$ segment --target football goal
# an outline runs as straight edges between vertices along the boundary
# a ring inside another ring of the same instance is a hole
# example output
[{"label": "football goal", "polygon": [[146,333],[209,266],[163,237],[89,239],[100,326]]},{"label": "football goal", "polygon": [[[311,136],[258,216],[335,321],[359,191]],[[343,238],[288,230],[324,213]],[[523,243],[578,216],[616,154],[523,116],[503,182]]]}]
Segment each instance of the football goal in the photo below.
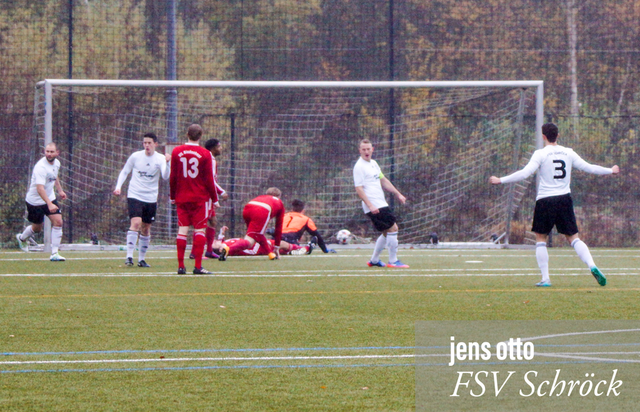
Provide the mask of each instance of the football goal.
[{"label": "football goal", "polygon": [[[126,183],[121,197],[112,196],[118,175],[129,155],[142,149],[142,135],[153,131],[162,142],[157,151],[164,152],[185,141],[185,130],[191,123],[200,123],[206,132],[202,141],[216,137],[223,145],[222,155],[218,157],[220,183],[231,195],[218,211],[218,226],[228,225],[232,236],[243,236],[242,206],[274,185],[282,190],[284,203],[288,207],[293,199],[304,200],[307,212],[327,239],[343,228],[364,239],[376,236],[354,191],[352,169],[359,156],[358,142],[365,138],[373,141],[374,156],[384,173],[409,200],[403,205],[389,197],[389,203],[399,220],[401,244],[429,244],[434,232],[444,242],[482,242],[509,243],[510,225],[530,182],[494,187],[488,184],[488,176],[505,174],[523,166],[534,149],[543,143],[540,132],[543,116],[543,81],[366,81],[362,82],[336,81],[136,81],[114,80],[45,80],[37,83],[35,96],[34,155],[36,161],[44,144],[55,141],[61,151],[61,182],[70,199],[64,201],[65,243],[112,245],[123,244],[129,223],[126,204]],[[168,182],[162,182],[152,244],[174,245],[176,218],[168,199]]]}]

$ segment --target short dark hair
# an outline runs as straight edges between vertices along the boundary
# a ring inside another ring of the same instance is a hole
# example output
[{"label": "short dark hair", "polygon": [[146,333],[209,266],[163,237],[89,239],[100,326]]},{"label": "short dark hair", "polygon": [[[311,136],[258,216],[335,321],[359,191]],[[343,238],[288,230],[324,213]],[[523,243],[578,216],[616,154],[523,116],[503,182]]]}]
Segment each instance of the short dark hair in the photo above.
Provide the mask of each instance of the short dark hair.
[{"label": "short dark hair", "polygon": [[550,143],[555,143],[557,139],[558,133],[558,128],[555,124],[551,123],[547,123],[542,126],[542,133],[547,139]]},{"label": "short dark hair", "polygon": [[147,132],[149,133],[144,134],[143,138],[151,138],[156,144],[158,141],[158,139],[156,135],[152,132]]},{"label": "short dark hair", "polygon": [[292,210],[299,213],[303,211],[305,206],[305,204],[302,200],[296,199],[294,199],[291,204],[292,206]]},{"label": "short dark hair", "polygon": [[220,144],[219,140],[213,138],[206,141],[204,147],[209,151],[214,148]]},{"label": "short dark hair", "polygon": [[195,142],[199,141],[202,136],[203,132],[203,130],[201,126],[197,124],[193,124],[191,125],[190,125],[187,131],[187,135],[189,139],[190,140]]}]

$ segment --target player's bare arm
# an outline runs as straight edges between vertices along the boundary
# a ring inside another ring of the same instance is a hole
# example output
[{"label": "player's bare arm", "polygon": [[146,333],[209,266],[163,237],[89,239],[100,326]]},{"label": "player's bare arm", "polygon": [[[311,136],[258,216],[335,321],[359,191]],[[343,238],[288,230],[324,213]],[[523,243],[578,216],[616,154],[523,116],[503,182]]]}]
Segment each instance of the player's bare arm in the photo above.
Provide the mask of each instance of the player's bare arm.
[{"label": "player's bare arm", "polygon": [[362,186],[356,186],[355,189],[358,196],[365,204],[370,211],[371,211],[371,213],[375,214],[379,213],[379,209],[373,206],[373,205],[368,198],[364,191],[364,187]]},{"label": "player's bare arm", "polygon": [[54,183],[58,196],[61,200],[67,199],[67,195],[66,194],[63,190],[61,185],[59,179],[56,179],[56,181]]},{"label": "player's bare arm", "polygon": [[620,169],[618,165],[614,165],[613,167],[612,165],[612,174],[618,174],[620,171]]},{"label": "player's bare arm", "polygon": [[36,189],[38,193],[42,199],[47,205],[51,213],[55,213],[59,208],[54,204],[52,202],[49,198],[43,185],[38,184],[37,186],[36,184]]},{"label": "player's bare arm", "polygon": [[391,182],[390,180],[385,177],[384,177],[379,181],[381,181],[381,185],[383,189],[391,193],[396,196],[396,198],[403,204],[407,203],[406,202],[406,197],[400,193]]},{"label": "player's bare arm", "polygon": [[496,185],[501,184],[501,179],[495,176],[491,176],[489,179],[489,182],[492,184]]}]

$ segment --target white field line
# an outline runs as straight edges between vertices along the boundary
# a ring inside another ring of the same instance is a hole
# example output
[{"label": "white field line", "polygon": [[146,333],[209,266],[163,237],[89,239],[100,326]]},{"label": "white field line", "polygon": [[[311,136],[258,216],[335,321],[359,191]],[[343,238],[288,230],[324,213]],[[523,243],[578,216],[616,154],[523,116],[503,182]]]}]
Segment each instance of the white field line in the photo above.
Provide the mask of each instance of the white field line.
[{"label": "white field line", "polygon": [[640,360],[634,359],[623,359],[600,357],[595,357],[594,358],[595,354],[590,356],[582,356],[566,354],[556,354],[540,353],[536,353],[536,356],[542,356],[554,358],[581,360],[593,361],[600,362],[625,363],[640,363]]},{"label": "white field line", "polygon": [[[62,365],[75,364],[104,364],[127,363],[145,363],[192,362],[224,362],[287,361],[332,360],[393,359],[440,358],[449,358],[451,354],[402,354],[398,355],[384,354],[382,355],[304,356],[279,356],[257,357],[209,357],[187,358],[148,358],[126,359],[100,359],[78,360],[44,360],[22,361],[0,361],[0,365],[12,366],[21,365],[49,365],[58,364]],[[640,363],[640,360],[602,357],[604,355],[612,356],[621,355],[638,355],[640,352],[596,352],[574,353],[545,353],[537,352],[536,356],[551,358],[621,363]]]},{"label": "white field line", "polygon": [[[97,364],[120,363],[135,363],[158,362],[197,362],[220,361],[286,361],[309,360],[338,360],[361,359],[373,359],[414,358],[415,354],[404,354],[402,355],[355,355],[333,356],[287,356],[265,357],[215,357],[193,358],[153,358],[131,359],[103,359],[81,360],[20,361],[1,361],[0,365],[17,365],[40,364]],[[437,355],[441,357],[446,355]]]},{"label": "white field line", "polygon": [[[456,251],[449,251],[417,249],[415,250],[402,250],[400,254],[424,254],[425,256],[437,258],[437,257],[448,258],[452,257],[461,259],[472,258],[521,258],[519,257],[532,258],[536,257],[534,253],[503,253],[503,251],[489,254],[483,251],[481,254]],[[328,259],[351,258],[361,258],[366,259],[370,258],[370,253],[367,252],[363,254],[359,253],[355,254],[351,253],[347,254],[340,253],[334,254],[314,253],[310,255],[283,256],[282,259]],[[116,256],[96,256],[97,252],[90,257],[72,257],[82,252],[72,252],[72,256],[66,256],[68,261],[83,261],[112,260],[119,261],[124,259],[120,254]],[[3,255],[20,255],[25,257],[0,257],[0,261],[47,261],[50,259],[46,256],[38,257],[27,257],[25,252],[4,252]],[[609,254],[604,251],[591,252],[593,257],[608,258],[619,258],[640,257],[640,251],[634,250],[627,254]],[[175,251],[167,255],[167,252],[148,252],[149,260],[158,259],[176,259]],[[234,260],[237,259],[241,260],[246,259],[266,259],[266,256],[233,256],[228,259]],[[568,251],[554,253],[552,257],[575,257],[575,253]],[[98,252],[101,253],[114,253],[112,252]],[[620,253],[620,251],[612,251],[616,253]]]},{"label": "white field line", "polygon": [[[413,277],[436,278],[461,277],[510,277],[539,276],[539,270],[535,268],[521,268],[518,269],[394,269],[380,273],[377,269],[361,270],[326,270],[304,271],[299,270],[285,271],[218,271],[211,275],[179,275],[174,272],[131,272],[117,273],[109,272],[87,273],[12,273],[0,274],[0,278],[5,277],[103,277],[111,278],[154,277],[241,278],[312,278],[335,277],[361,277],[365,278],[388,277]],[[639,270],[635,268],[619,268],[615,269],[603,269],[607,276],[640,276]],[[561,273],[554,273],[553,277],[586,276],[592,276],[583,268],[564,268]]]}]

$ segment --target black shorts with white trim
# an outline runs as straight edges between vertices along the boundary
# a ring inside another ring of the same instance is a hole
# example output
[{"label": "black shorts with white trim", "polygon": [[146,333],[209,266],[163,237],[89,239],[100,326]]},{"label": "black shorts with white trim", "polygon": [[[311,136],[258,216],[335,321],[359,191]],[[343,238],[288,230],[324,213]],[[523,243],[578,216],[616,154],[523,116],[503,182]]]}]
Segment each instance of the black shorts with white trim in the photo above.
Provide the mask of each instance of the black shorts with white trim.
[{"label": "black shorts with white trim", "polygon": [[375,214],[368,212],[367,215],[373,223],[376,230],[382,232],[392,227],[396,222],[396,218],[392,213],[389,207],[383,207],[379,209],[379,213]]},{"label": "black shorts with white trim", "polygon": [[129,217],[131,219],[135,217],[140,217],[144,223],[150,224],[154,222],[156,214],[157,207],[157,203],[151,203],[143,202],[137,199],[131,198],[127,198],[128,205]]},{"label": "black shorts with white trim", "polygon": [[579,232],[574,211],[572,199],[569,193],[564,195],[547,197],[538,200],[535,205],[532,229],[533,233],[545,234],[549,234],[555,225],[560,234],[571,236]]}]

